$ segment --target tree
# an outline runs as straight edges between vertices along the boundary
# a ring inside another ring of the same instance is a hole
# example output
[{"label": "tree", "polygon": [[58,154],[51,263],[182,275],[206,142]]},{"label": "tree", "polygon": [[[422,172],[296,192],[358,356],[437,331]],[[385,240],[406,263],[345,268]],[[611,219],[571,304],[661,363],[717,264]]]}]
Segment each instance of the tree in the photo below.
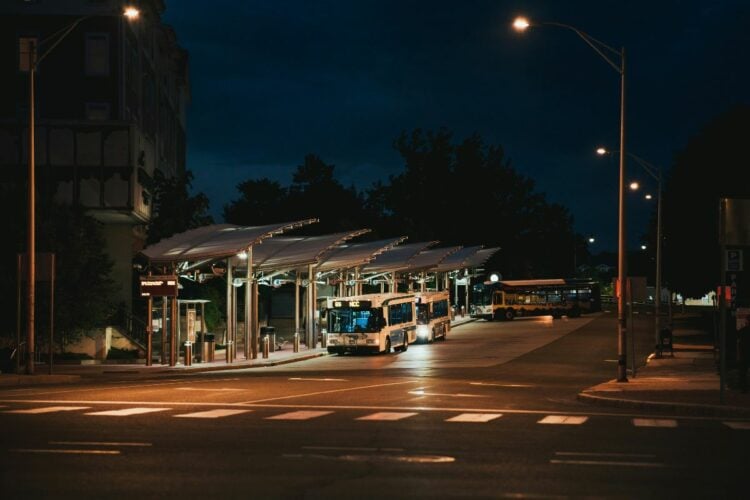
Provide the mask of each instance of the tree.
[{"label": "tree", "polygon": [[288,203],[288,191],[277,182],[264,178],[256,180],[248,180],[240,183],[237,188],[240,193],[240,198],[224,206],[223,213],[226,222],[239,225],[264,225],[279,222],[283,222],[290,218]]},{"label": "tree", "polygon": [[202,192],[191,196],[189,192],[192,185],[193,175],[189,170],[173,177],[167,177],[160,170],[156,170],[154,177],[154,193],[152,218],[148,226],[147,244],[151,244],[178,233],[194,228],[210,224],[214,221],[208,213],[209,203],[208,199]]},{"label": "tree", "polygon": [[[744,181],[749,161],[749,154],[746,143],[750,133],[750,106],[738,105],[717,117],[709,123],[694,137],[690,139],[685,149],[677,154],[663,193],[663,263],[666,283],[673,289],[689,297],[699,297],[718,286],[719,272],[718,213],[719,197],[750,198],[750,184]],[[652,223],[651,241],[655,241],[655,228]]]}]

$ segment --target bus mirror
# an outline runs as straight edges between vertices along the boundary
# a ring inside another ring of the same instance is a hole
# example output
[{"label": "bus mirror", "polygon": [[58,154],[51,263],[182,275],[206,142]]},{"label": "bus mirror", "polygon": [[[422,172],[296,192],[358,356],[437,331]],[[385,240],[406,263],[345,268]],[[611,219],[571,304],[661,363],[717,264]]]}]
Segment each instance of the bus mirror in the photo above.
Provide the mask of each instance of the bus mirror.
[{"label": "bus mirror", "polygon": [[320,315],[321,319],[325,319],[327,315],[327,308],[326,310],[325,308],[320,311]]}]

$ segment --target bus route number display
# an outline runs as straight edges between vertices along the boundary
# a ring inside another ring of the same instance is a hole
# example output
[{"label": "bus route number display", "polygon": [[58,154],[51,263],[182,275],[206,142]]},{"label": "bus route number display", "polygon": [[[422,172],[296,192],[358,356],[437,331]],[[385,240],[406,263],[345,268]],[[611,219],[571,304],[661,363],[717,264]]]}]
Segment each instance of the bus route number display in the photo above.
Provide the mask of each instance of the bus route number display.
[{"label": "bus route number display", "polygon": [[371,304],[371,301],[356,300],[342,301],[338,300],[334,302],[333,306],[337,308],[346,307],[354,309],[370,308]]},{"label": "bus route number display", "polygon": [[178,294],[178,281],[177,276],[171,275],[165,276],[145,276],[140,277],[140,295],[143,297],[176,297]]}]

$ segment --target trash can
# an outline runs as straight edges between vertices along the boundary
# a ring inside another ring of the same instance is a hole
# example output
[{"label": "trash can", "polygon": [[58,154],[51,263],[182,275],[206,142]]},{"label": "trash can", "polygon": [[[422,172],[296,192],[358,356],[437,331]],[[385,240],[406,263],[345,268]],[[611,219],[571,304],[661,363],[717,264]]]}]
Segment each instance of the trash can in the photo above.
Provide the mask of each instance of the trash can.
[{"label": "trash can", "polygon": [[269,338],[269,351],[274,352],[276,349],[276,340],[275,327],[271,326],[262,326],[260,329],[260,336],[263,337],[267,335]]},{"label": "trash can", "polygon": [[673,355],[673,351],[672,330],[669,328],[662,328],[659,332],[659,344],[657,347],[657,355],[661,355],[665,351],[669,351],[671,355]]},{"label": "trash can", "polygon": [[215,335],[212,333],[203,333],[203,340],[206,345],[205,350],[206,348],[206,354],[204,362],[213,362],[215,357]]}]

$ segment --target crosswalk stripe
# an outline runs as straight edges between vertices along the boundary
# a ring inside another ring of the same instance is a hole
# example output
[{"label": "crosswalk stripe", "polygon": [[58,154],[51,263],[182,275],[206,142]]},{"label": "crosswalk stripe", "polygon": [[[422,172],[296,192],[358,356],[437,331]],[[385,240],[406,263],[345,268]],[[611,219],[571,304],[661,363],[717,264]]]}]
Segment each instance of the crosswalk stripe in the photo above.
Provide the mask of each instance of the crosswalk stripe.
[{"label": "crosswalk stripe", "polygon": [[50,407],[45,407],[29,409],[12,410],[6,411],[6,413],[23,414],[41,414],[57,412],[66,411],[71,411],[87,409],[90,407],[66,406],[52,406]]},{"label": "crosswalk stripe", "polygon": [[569,416],[553,415],[548,415],[536,423],[543,424],[568,425],[578,425],[582,424],[588,420],[588,417],[582,416]]},{"label": "crosswalk stripe", "polygon": [[448,422],[465,422],[482,423],[490,421],[498,418],[502,416],[502,414],[492,413],[464,413],[445,420]]},{"label": "crosswalk stripe", "polygon": [[295,411],[268,417],[265,419],[276,420],[307,420],[320,417],[326,415],[333,413],[332,411]]},{"label": "crosswalk stripe", "polygon": [[172,408],[151,408],[137,407],[135,408],[130,408],[126,409],[97,412],[86,413],[86,415],[103,416],[129,416],[139,414],[144,414],[148,413],[166,411]]},{"label": "crosswalk stripe", "polygon": [[183,418],[217,418],[240,414],[249,412],[252,410],[244,410],[222,409],[216,409],[214,410],[210,410],[192,413],[176,415],[174,417]]},{"label": "crosswalk stripe", "polygon": [[734,430],[750,430],[750,422],[737,422],[725,421],[724,424]]},{"label": "crosswalk stripe", "polygon": [[395,421],[400,420],[411,417],[418,414],[411,412],[378,412],[369,415],[357,418],[357,420],[372,421]]},{"label": "crosswalk stripe", "polygon": [[637,418],[633,418],[632,421],[633,425],[637,427],[654,427],[669,428],[673,428],[677,427],[677,421],[673,419],[653,419]]}]

